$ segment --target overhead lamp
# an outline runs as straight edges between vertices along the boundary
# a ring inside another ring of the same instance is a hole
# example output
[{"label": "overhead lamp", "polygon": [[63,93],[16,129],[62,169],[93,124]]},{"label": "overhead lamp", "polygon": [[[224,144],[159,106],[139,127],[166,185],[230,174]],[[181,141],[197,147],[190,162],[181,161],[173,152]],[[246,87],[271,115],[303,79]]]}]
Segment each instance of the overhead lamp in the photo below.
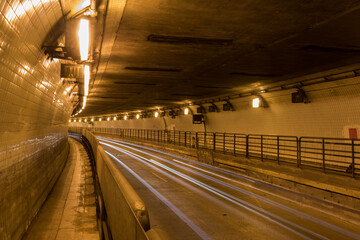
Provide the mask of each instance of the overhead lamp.
[{"label": "overhead lamp", "polygon": [[260,106],[260,98],[254,98],[252,101],[252,107],[255,108],[259,108]]},{"label": "overhead lamp", "polygon": [[139,119],[140,117],[140,115],[138,113],[136,116],[136,119]]},{"label": "overhead lamp", "polygon": [[155,117],[156,119],[159,115],[159,113],[157,112],[155,112]]},{"label": "overhead lamp", "polygon": [[85,96],[83,96],[83,104],[82,109],[84,109],[86,105],[87,99],[87,97]]},{"label": "overhead lamp", "polygon": [[80,21],[78,33],[81,60],[86,60],[88,59],[89,47],[90,38],[89,29],[89,20],[83,19],[80,20]]},{"label": "overhead lamp", "polygon": [[84,67],[84,96],[88,96],[89,88],[90,72],[90,66],[86,65]]},{"label": "overhead lamp", "polygon": [[187,115],[189,114],[189,108],[185,108],[184,110],[184,114]]},{"label": "overhead lamp", "polygon": [[124,120],[127,120],[127,115],[125,115],[124,118]]},{"label": "overhead lamp", "polygon": [[92,117],[91,122],[94,122],[94,118],[93,119]]},{"label": "overhead lamp", "polygon": [[118,118],[114,117],[113,120],[116,120]]}]

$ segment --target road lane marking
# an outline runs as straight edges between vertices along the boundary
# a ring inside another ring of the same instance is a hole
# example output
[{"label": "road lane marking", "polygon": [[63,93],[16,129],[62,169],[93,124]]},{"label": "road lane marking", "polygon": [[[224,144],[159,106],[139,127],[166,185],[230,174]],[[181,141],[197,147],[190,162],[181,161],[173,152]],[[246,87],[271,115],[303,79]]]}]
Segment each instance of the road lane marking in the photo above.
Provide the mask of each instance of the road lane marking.
[{"label": "road lane marking", "polygon": [[179,209],[173,204],[165,197],[154,188],[136,173],[116,157],[107,151],[105,151],[105,152],[118,162],[126,169],[136,178],[143,184],[156,196],[165,204],[181,219],[196,233],[204,240],[208,240],[212,239],[211,237],[192,221]]}]

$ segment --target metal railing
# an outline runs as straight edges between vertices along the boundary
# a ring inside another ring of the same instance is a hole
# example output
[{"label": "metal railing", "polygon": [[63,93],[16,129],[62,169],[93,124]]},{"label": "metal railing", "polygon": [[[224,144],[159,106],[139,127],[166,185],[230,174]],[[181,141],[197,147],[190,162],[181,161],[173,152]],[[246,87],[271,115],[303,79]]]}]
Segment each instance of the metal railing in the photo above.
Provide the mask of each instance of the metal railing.
[{"label": "metal railing", "polygon": [[285,163],[294,165],[298,167],[309,167],[327,172],[334,172],[354,177],[360,173],[360,140],[337,138],[298,137],[294,136],[269,135],[253,134],[225,133],[202,132],[167,130],[139,129],[103,128],[89,128],[88,130],[97,134],[109,134],[121,137],[153,141],[161,143],[168,143],[191,148],[201,149],[205,149],[225,154],[230,154],[236,156],[242,155],[248,158],[257,158],[262,161],[267,160],[272,160],[278,163]]}]

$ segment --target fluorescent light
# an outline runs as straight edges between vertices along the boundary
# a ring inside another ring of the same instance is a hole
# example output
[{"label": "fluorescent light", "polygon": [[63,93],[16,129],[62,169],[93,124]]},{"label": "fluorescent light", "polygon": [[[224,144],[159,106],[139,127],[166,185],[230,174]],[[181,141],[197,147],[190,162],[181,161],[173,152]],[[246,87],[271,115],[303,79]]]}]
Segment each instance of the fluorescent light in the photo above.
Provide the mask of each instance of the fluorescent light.
[{"label": "fluorescent light", "polygon": [[140,117],[140,115],[138,113],[136,116],[136,119],[139,119]]},{"label": "fluorescent light", "polygon": [[155,117],[156,119],[159,115],[159,113],[157,112],[155,112]]},{"label": "fluorescent light", "polygon": [[79,42],[80,50],[81,60],[86,60],[88,59],[89,45],[90,38],[89,31],[89,21],[85,19],[81,19],[80,21],[78,33]]},{"label": "fluorescent light", "polygon": [[89,88],[90,72],[90,67],[87,65],[85,65],[84,68],[84,96],[88,96]]},{"label": "fluorescent light", "polygon": [[124,120],[127,120],[127,115],[125,115],[124,118]]},{"label": "fluorescent light", "polygon": [[116,120],[118,118],[114,117],[113,119]]},{"label": "fluorescent light", "polygon": [[184,114],[187,115],[189,114],[189,109],[187,108],[184,109]]},{"label": "fluorescent light", "polygon": [[252,107],[255,108],[259,108],[260,104],[260,99],[258,98],[254,98],[252,101]]},{"label": "fluorescent light", "polygon": [[82,109],[84,109],[86,105],[87,99],[87,97],[85,96],[83,96],[83,104]]}]

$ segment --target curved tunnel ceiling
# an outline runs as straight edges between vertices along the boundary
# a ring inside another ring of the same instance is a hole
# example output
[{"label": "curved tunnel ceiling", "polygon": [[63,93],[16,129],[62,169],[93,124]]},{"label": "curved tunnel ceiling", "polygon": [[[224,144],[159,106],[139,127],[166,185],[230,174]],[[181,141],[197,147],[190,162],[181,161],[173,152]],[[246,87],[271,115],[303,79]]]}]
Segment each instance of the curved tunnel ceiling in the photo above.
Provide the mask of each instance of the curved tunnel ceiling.
[{"label": "curved tunnel ceiling", "polygon": [[102,46],[99,52],[99,64],[88,99],[86,108],[78,117],[110,114],[168,106],[183,102],[256,89],[278,82],[319,72],[336,71],[347,66],[356,67],[360,60],[360,32],[357,25],[360,20],[360,1],[351,0],[335,1],[305,1],[255,0],[238,1],[234,0],[218,1],[193,0],[189,1],[177,0],[168,1],[158,0],[134,0],[120,1],[110,0],[99,5],[106,16]]}]

